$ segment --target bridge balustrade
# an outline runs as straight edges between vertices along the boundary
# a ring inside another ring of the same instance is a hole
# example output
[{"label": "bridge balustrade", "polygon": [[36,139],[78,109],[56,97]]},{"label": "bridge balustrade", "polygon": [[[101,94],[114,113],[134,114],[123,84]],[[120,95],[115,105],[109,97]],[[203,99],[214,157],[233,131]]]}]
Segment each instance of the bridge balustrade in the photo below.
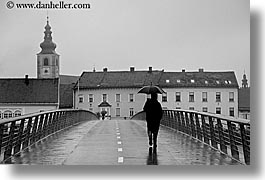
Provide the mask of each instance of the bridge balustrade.
[{"label": "bridge balustrade", "polygon": [[[175,110],[163,110],[163,116],[161,122],[161,124],[168,127],[186,134],[207,144],[214,148],[219,150],[223,153],[227,154],[240,161],[248,165],[250,164],[250,121],[245,119],[236,118],[214,114],[195,111],[187,110],[182,110],[179,109]],[[145,112],[141,111],[131,118],[132,119],[145,120]]]},{"label": "bridge balustrade", "polygon": [[0,163],[24,149],[42,139],[54,133],[63,129],[71,126],[80,122],[90,120],[95,120],[99,118],[93,113],[89,111],[81,110],[76,110],[70,109],[72,110],[58,110],[26,115],[8,119],[4,119],[0,120]]}]

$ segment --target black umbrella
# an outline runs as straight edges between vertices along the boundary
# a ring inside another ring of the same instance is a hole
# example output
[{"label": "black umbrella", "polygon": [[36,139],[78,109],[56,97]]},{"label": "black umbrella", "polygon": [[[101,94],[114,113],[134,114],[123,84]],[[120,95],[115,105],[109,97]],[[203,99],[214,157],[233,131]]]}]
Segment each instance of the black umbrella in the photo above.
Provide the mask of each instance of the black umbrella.
[{"label": "black umbrella", "polygon": [[149,94],[156,93],[162,94],[165,93],[161,88],[157,86],[151,86],[153,85],[149,86],[145,86],[141,88],[138,92],[139,93]]}]

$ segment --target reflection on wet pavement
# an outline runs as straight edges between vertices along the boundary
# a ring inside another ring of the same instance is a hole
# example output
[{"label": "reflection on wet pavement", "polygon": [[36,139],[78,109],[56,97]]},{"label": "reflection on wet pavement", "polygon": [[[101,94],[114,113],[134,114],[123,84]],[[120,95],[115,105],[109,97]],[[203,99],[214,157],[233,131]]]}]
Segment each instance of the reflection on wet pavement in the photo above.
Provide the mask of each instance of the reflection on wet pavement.
[{"label": "reflection on wet pavement", "polygon": [[153,147],[149,147],[149,151],[147,161],[147,165],[158,165],[157,154],[157,150],[155,147],[153,150]]},{"label": "reflection on wet pavement", "polygon": [[69,128],[61,131],[46,138],[6,161],[7,164],[27,164],[31,165],[35,164],[52,165],[96,165],[133,165],[219,165],[239,165],[239,162],[211,148],[207,145],[183,134],[161,126],[158,137],[158,147],[154,149],[148,146],[148,140],[146,132],[146,124],[144,121],[124,120],[109,120],[107,121],[94,121],[84,122]]}]

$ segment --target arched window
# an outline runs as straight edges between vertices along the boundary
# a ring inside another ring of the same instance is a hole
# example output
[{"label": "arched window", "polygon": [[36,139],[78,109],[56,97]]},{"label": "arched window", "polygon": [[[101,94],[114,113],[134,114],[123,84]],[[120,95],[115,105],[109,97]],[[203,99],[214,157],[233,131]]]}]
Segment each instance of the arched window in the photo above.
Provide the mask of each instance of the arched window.
[{"label": "arched window", "polygon": [[44,66],[48,66],[49,64],[48,58],[46,58],[48,57],[44,58]]},{"label": "arched window", "polygon": [[3,117],[6,118],[11,118],[12,116],[12,111],[8,110],[6,110],[5,112],[4,110]]},{"label": "arched window", "polygon": [[14,117],[21,116],[22,115],[21,111],[17,110],[14,112]]}]

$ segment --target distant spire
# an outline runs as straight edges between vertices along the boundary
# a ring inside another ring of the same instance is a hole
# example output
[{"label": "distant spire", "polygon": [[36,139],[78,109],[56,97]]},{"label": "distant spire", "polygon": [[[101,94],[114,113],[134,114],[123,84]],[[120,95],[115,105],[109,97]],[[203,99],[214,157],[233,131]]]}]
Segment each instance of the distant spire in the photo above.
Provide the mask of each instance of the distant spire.
[{"label": "distant spire", "polygon": [[248,88],[248,82],[246,81],[248,81],[246,77],[245,70],[244,71],[242,82],[242,88]]}]

